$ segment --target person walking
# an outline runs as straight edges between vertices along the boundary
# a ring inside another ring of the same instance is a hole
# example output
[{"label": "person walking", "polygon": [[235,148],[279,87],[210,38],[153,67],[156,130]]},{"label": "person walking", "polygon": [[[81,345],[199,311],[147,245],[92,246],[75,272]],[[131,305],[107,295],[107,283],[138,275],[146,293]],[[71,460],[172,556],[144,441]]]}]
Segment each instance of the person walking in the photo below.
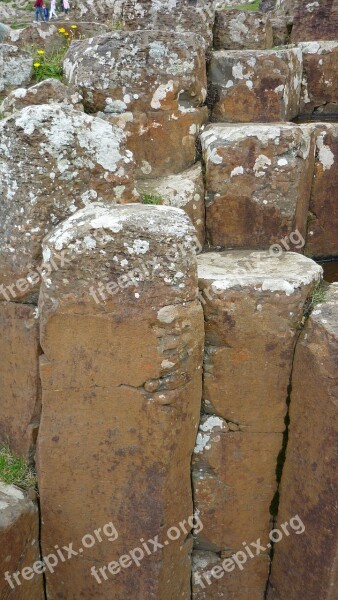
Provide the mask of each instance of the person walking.
[{"label": "person walking", "polygon": [[50,21],[53,17],[58,18],[56,12],[56,0],[51,0],[50,11]]},{"label": "person walking", "polygon": [[43,13],[43,9],[44,5],[43,0],[35,0],[34,6],[35,10],[35,19],[34,23],[38,24],[39,20],[39,15],[41,19],[41,21],[45,21],[45,18]]},{"label": "person walking", "polygon": [[69,20],[68,14],[70,6],[69,1],[70,0],[63,0],[63,4],[64,10],[66,16],[65,19],[68,20]]}]

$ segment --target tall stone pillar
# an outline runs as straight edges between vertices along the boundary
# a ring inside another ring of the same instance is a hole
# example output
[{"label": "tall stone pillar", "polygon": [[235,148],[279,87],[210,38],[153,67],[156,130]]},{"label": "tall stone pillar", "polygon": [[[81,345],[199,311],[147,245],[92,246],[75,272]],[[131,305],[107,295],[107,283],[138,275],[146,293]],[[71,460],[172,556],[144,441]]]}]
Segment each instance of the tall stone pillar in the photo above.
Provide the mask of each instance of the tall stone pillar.
[{"label": "tall stone pillar", "polygon": [[295,531],[288,528],[288,532],[275,547],[268,600],[298,600],[302,598],[309,600],[335,600],[337,596],[338,533],[337,514],[337,456],[338,416],[337,405],[338,329],[337,325],[338,309],[338,284],[332,284],[322,303],[316,306],[309,319],[297,345],[293,369],[289,437],[282,480],[278,524],[279,529],[293,517],[299,525]]},{"label": "tall stone pillar", "polygon": [[38,442],[38,470],[42,515],[42,546],[44,554],[57,554],[57,549],[72,542],[76,554],[64,562],[60,558],[53,574],[47,571],[48,598],[70,600],[91,599],[186,600],[190,599],[192,506],[190,463],[200,414],[203,329],[203,312],[197,297],[197,276],[193,245],[193,229],[183,211],[174,208],[139,205],[115,207],[97,203],[77,212],[45,239],[44,258],[50,261],[54,253],[63,250],[66,262],[43,283],[40,296],[41,342],[43,353],[41,367],[43,406]]},{"label": "tall stone pillar", "polygon": [[193,579],[194,587],[194,600],[211,600],[222,598],[229,600],[263,600],[269,571],[270,532],[273,526],[271,505],[277,489],[276,469],[284,431],[288,389],[292,368],[293,354],[306,301],[321,276],[321,267],[303,256],[288,251],[274,257],[269,251],[227,251],[218,253],[212,252],[198,256],[199,282],[206,324],[206,336],[204,369],[203,411],[193,461],[193,475],[195,507],[205,527],[196,536]]}]

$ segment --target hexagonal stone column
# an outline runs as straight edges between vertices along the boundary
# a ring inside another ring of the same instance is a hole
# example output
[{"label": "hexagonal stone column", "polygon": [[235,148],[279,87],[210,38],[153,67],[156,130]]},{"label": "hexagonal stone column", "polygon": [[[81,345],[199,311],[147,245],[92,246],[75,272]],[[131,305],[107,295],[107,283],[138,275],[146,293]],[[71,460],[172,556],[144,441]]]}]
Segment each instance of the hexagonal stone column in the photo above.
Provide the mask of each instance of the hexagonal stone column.
[{"label": "hexagonal stone column", "polygon": [[[155,599],[190,598],[191,540],[188,518],[193,514],[190,464],[200,414],[203,330],[203,311],[197,299],[197,275],[193,244],[194,229],[184,211],[166,206],[113,206],[97,204],[81,210],[54,230],[44,241],[44,253],[46,260],[63,248],[67,261],[65,266],[52,273],[41,289],[40,299],[42,359],[41,364],[43,407],[38,442],[38,476],[43,519],[42,544],[44,554],[53,553],[56,539],[60,547],[71,540],[78,555],[47,576],[48,594],[62,598],[88,598],[124,600],[136,594],[142,600]],[[187,531],[173,541],[166,537],[168,528],[177,527],[185,520]],[[116,561],[139,546],[145,560],[121,559],[125,568]],[[103,535],[104,525],[112,522],[119,537]],[[142,544],[155,538],[163,545],[153,552],[149,541],[149,553]],[[93,534],[100,527],[102,541],[92,544],[86,534]]]},{"label": "hexagonal stone column", "polygon": [[[276,243],[286,249],[301,250],[305,242],[307,215],[313,174],[314,148],[313,127],[305,125],[301,127],[293,124],[255,124],[241,125],[211,124],[205,129],[201,136],[203,155],[206,165],[206,222],[207,238],[212,246],[219,246],[231,248],[266,248]],[[303,239],[302,243],[294,244],[289,240],[297,230],[298,240]]]},{"label": "hexagonal stone column", "polygon": [[[268,252],[230,251],[226,252],[201,254],[198,258],[199,283],[206,325],[206,338],[204,368],[203,412],[193,459],[193,475],[195,508],[204,526],[195,536],[194,597],[199,600],[226,597],[232,600],[245,599],[263,600],[269,569],[269,535],[272,525],[270,506],[277,488],[276,473],[277,459],[282,446],[282,434],[285,428],[288,388],[292,369],[293,355],[306,301],[321,277],[322,269],[310,259],[294,253],[283,253],[277,258]],[[263,547],[258,556],[252,546],[252,557],[245,550],[246,545],[259,539]],[[215,575],[207,574],[216,566]],[[238,563],[233,557],[238,553]]]},{"label": "hexagonal stone column", "polygon": [[296,349],[293,372],[290,412],[289,440],[283,474],[277,527],[281,528],[295,514],[300,519],[298,535],[290,531],[276,544],[268,600],[297,600],[302,597],[312,600],[320,598],[332,600],[336,597],[337,585],[338,526],[335,516],[337,495],[336,490],[337,455],[336,446],[338,431],[337,397],[338,311],[338,284],[332,284],[321,304],[315,307],[302,333]]},{"label": "hexagonal stone column", "polygon": [[300,96],[302,72],[302,54],[299,48],[287,48],[272,50],[219,50],[212,53],[208,74],[209,85],[208,102],[211,109],[211,117],[213,121],[222,122],[262,122],[287,121],[298,115]]}]

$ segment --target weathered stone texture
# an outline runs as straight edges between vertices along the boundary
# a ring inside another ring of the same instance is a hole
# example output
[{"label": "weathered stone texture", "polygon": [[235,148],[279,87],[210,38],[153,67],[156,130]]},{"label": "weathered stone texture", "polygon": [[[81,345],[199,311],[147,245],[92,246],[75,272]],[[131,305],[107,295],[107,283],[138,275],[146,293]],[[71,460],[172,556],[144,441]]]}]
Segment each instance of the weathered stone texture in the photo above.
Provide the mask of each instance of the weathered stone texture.
[{"label": "weathered stone texture", "polygon": [[0,115],[7,117],[27,106],[43,104],[61,103],[83,111],[83,107],[81,103],[82,97],[76,92],[70,88],[64,85],[61,81],[50,78],[28,88],[18,88],[10,93],[4,100],[0,107]]},{"label": "weathered stone texture", "polygon": [[[91,566],[101,567],[125,554],[145,540],[159,536],[192,514],[190,463],[200,411],[203,331],[203,313],[198,301],[196,265],[192,246],[193,228],[183,211],[171,207],[138,205],[117,207],[97,204],[84,209],[63,223],[45,239],[44,252],[46,258],[63,248],[69,261],[64,268],[51,274],[49,284],[43,285],[40,296],[42,360],[41,365],[43,408],[38,444],[39,487],[43,514],[42,545],[44,554],[52,550],[57,538],[59,545],[68,542],[70,529],[75,548],[81,547],[81,536],[112,520],[119,534],[115,542],[103,541],[70,562],[59,565],[57,573],[47,578],[48,594],[66,600],[73,597],[124,600],[137,594],[139,600],[190,598],[190,564],[191,540],[184,535],[145,559],[139,568],[134,565],[99,585],[90,574]],[[110,285],[110,294],[105,287],[105,301],[96,302],[93,293],[101,282]]]},{"label": "weathered stone texture", "polygon": [[28,84],[31,78],[33,70],[31,55],[27,52],[19,49],[15,46],[7,44],[0,44],[0,92],[8,91],[16,87]]},{"label": "weathered stone texture", "polygon": [[207,238],[212,246],[220,246],[232,248],[267,248],[297,230],[305,239],[307,215],[313,170],[314,146],[312,127],[306,125],[301,127],[291,124],[279,124],[269,125],[261,124],[239,125],[211,124],[205,129],[201,136],[203,154],[206,165],[206,222]]},{"label": "weathered stone texture", "polygon": [[293,356],[293,352],[298,333],[297,329],[301,321],[305,302],[320,279],[322,271],[321,267],[308,258],[292,252],[283,252],[278,256],[272,256],[271,252],[227,251],[228,252],[202,254],[198,256],[200,288],[203,300],[206,325],[206,342],[204,396],[204,410],[239,425],[241,430],[248,432],[283,432],[287,392]]},{"label": "weathered stone texture", "polygon": [[[1,403],[0,424],[0,441],[8,443],[12,451],[19,455],[27,458],[34,442],[40,414],[40,400],[38,366],[39,342],[38,325],[35,316],[35,310],[33,306],[9,302],[0,302],[0,363],[1,367],[0,374]],[[3,299],[0,290],[0,298]]]},{"label": "weathered stone texture", "polygon": [[20,586],[16,584],[12,577],[12,586],[5,580],[4,575],[6,571],[11,575],[25,567],[31,567],[39,558],[39,547],[38,543],[39,529],[39,521],[37,505],[27,498],[22,491],[14,486],[5,485],[0,481],[0,562],[2,569],[0,580],[0,597],[5,600],[44,600],[42,574],[26,573],[30,577],[26,579],[19,575]]},{"label": "weathered stone texture", "polygon": [[144,194],[150,194],[161,199],[162,204],[183,209],[187,214],[191,220],[194,226],[198,240],[202,247],[204,244],[204,227],[205,215],[204,192],[204,184],[201,164],[199,163],[191,168],[181,173],[163,178],[144,180],[140,180],[136,182],[136,187],[141,196]]},{"label": "weathered stone texture", "polygon": [[[33,47],[37,49],[43,49],[48,53],[55,52],[66,46],[67,42],[65,35],[59,32],[59,28],[63,28],[68,34],[67,39],[75,40],[80,39],[84,39],[96,36],[109,31],[108,26],[103,23],[87,22],[79,22],[75,20],[65,21],[59,18],[58,21],[40,22],[38,27],[32,25],[19,29],[10,30],[8,43],[23,49],[29,47]],[[76,29],[71,27],[71,25],[76,25]]]},{"label": "weathered stone texture", "polygon": [[169,2],[166,0],[126,0],[123,9],[123,22],[127,30],[136,30],[145,29],[164,30],[180,32],[189,32],[196,33],[202,36],[208,46],[212,46],[212,32],[215,16],[214,2],[210,2],[206,0],[172,0]]},{"label": "weathered stone texture", "polygon": [[299,44],[303,54],[303,73],[301,97],[300,110],[300,114],[308,114],[317,113],[319,118],[321,114],[333,114],[337,115],[338,111],[338,41],[336,42],[311,42]]},{"label": "weathered stone texture", "polygon": [[[224,419],[211,415],[202,418],[199,431],[192,465],[194,490],[195,507],[203,523],[203,529],[196,537],[195,546],[201,549],[230,554],[243,549],[243,542],[255,540],[259,537],[266,545],[271,527],[270,505],[276,490],[276,460],[282,445],[282,433],[248,433],[243,430],[231,431],[228,424]],[[213,364],[215,379],[220,376],[221,362]],[[235,384],[233,376],[230,386]],[[210,371],[206,375],[210,380]]]},{"label": "weathered stone texture", "polygon": [[286,536],[276,545],[271,578],[271,586],[268,596],[269,600],[296,600],[300,598],[335,600],[337,593],[337,578],[338,534],[336,514],[337,498],[337,459],[336,444],[338,432],[337,404],[338,334],[338,284],[332,284],[325,300],[316,307],[309,319],[297,345],[293,370],[289,438],[282,480],[278,522],[283,523],[298,514],[305,527],[305,531],[298,535]]},{"label": "weathered stone texture", "polygon": [[208,111],[206,106],[198,108],[190,108],[186,109],[182,107],[178,110],[167,112],[163,111],[144,113],[134,113],[128,112],[120,114],[110,114],[98,113],[103,118],[123,129],[126,136],[126,145],[133,154],[133,166],[136,177],[145,179],[177,174],[193,165],[197,157],[196,141],[201,127],[208,119]]},{"label": "weathered stone texture", "polygon": [[[228,562],[226,553],[221,559],[216,553],[204,551],[194,551],[193,556],[192,595],[193,600],[264,600],[264,588],[268,577],[269,567],[269,560],[266,554],[247,561],[242,571],[236,566],[234,570]],[[216,574],[219,578],[214,577],[210,572],[214,567],[218,567]],[[207,574],[207,578],[199,579],[203,573]],[[223,570],[224,574],[221,576],[219,567]],[[225,571],[224,568],[232,570]],[[211,582],[209,587],[208,580]]]},{"label": "weathered stone texture", "polygon": [[85,108],[91,112],[100,110],[110,113],[162,111],[176,111],[180,105],[186,107],[196,107],[204,103],[206,92],[205,56],[201,39],[193,34],[156,31],[145,31],[127,32],[121,31],[102,35],[87,41],[73,43],[66,56],[64,63],[66,77],[69,83],[75,85],[83,97]]},{"label": "weathered stone texture", "polygon": [[0,284],[7,286],[14,285],[15,299],[30,298],[37,285],[38,276],[33,284],[29,279],[22,283],[23,278],[31,277],[41,259],[41,240],[50,229],[78,209],[95,200],[104,200],[112,202],[131,202],[138,198],[133,192],[134,184],[131,176],[132,154],[125,147],[125,137],[122,131],[113,125],[65,106],[53,104],[28,107],[0,122],[0,145],[3,150],[0,165]]},{"label": "weathered stone texture", "polygon": [[211,117],[213,121],[248,122],[288,121],[298,115],[299,107],[302,73],[302,54],[299,48],[278,50],[219,50],[212,53],[208,76],[209,82],[208,102],[211,109]]},{"label": "weathered stone texture", "polygon": [[338,0],[320,0],[314,2],[310,0],[297,0],[295,4],[294,15],[294,23],[292,33],[292,42],[319,40],[338,40]]},{"label": "weathered stone texture", "polygon": [[309,209],[308,227],[305,250],[307,255],[318,257],[338,256],[338,124],[319,124],[315,126],[316,136],[316,153],[313,179]]},{"label": "weathered stone texture", "polygon": [[289,43],[292,26],[292,19],[287,16],[278,16],[276,17],[270,18],[272,28],[273,36],[273,46],[281,46],[286,45]]},{"label": "weathered stone texture", "polygon": [[264,14],[255,12],[234,10],[217,10],[214,29],[214,47],[216,50],[229,49],[233,50],[250,49],[267,49],[272,47],[273,43],[273,38],[271,22]]}]

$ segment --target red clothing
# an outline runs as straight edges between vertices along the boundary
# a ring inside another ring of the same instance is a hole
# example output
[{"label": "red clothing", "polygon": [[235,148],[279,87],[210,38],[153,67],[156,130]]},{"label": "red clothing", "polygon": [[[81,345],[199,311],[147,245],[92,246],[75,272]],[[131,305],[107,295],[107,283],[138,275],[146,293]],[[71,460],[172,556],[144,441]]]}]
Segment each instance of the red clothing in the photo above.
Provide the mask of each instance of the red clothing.
[{"label": "red clothing", "polygon": [[34,6],[36,8],[42,7],[41,8],[45,5],[44,4],[43,0],[36,0]]}]

